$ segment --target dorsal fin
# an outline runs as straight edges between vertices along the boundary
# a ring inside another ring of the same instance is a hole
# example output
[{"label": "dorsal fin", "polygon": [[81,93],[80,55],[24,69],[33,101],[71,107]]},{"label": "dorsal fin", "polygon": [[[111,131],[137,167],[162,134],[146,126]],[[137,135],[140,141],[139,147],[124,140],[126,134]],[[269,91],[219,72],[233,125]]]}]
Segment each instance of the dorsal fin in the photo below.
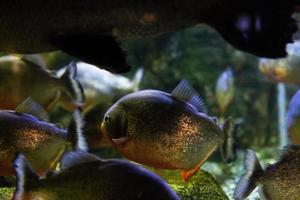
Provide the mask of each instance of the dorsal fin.
[{"label": "dorsal fin", "polygon": [[172,96],[178,99],[186,102],[191,104],[194,107],[200,112],[205,113],[207,113],[207,108],[202,99],[198,94],[196,91],[190,84],[187,80],[183,79],[171,93]]},{"label": "dorsal fin", "polygon": [[13,199],[21,199],[22,196],[28,186],[28,184],[32,184],[34,181],[38,181],[38,177],[33,170],[28,161],[23,154],[18,154],[15,159],[14,162],[14,168],[16,173],[17,179],[17,184],[15,193]]},{"label": "dorsal fin", "polygon": [[287,159],[295,156],[300,154],[300,145],[294,145],[290,144],[292,145],[288,145],[284,147],[281,151],[280,159],[282,160],[283,159]]},{"label": "dorsal fin", "polygon": [[61,169],[64,169],[81,164],[94,161],[98,161],[101,160],[101,159],[94,155],[86,152],[84,151],[78,150],[76,151],[71,151],[67,153],[65,153],[61,160]]},{"label": "dorsal fin", "polygon": [[42,54],[25,54],[27,55],[22,55],[22,59],[24,62],[28,62],[28,61],[42,68],[46,69],[46,63],[44,59],[41,55]]},{"label": "dorsal fin", "polygon": [[26,99],[20,104],[16,107],[15,111],[21,113],[26,113],[34,116],[46,122],[50,121],[49,120],[49,117],[47,113],[42,106],[30,97],[29,97]]}]

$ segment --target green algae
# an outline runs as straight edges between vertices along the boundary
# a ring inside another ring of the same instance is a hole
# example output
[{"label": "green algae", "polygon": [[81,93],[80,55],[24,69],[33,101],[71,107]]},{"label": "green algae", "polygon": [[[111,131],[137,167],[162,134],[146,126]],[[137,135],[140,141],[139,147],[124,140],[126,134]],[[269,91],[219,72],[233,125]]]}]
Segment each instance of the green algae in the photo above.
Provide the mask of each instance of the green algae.
[{"label": "green algae", "polygon": [[13,195],[13,193],[15,189],[11,187],[12,188],[4,187],[2,188],[0,188],[0,200],[11,200]]},{"label": "green algae", "polygon": [[[165,179],[176,193],[180,196],[182,200],[228,200],[228,198],[218,183],[213,176],[209,173],[205,171],[201,170],[195,175],[191,178],[189,182],[185,183],[179,175],[178,171],[164,170],[160,170],[162,171],[157,171],[161,177]],[[13,186],[12,188],[0,188],[0,200],[11,200],[14,190]]]},{"label": "green algae", "polygon": [[165,171],[160,171],[158,172],[161,177],[165,179],[174,190],[181,198],[183,200],[228,200],[228,198],[214,177],[209,173],[205,171],[201,170],[195,175],[191,178],[189,182],[185,183],[182,179],[177,171],[163,170]]}]

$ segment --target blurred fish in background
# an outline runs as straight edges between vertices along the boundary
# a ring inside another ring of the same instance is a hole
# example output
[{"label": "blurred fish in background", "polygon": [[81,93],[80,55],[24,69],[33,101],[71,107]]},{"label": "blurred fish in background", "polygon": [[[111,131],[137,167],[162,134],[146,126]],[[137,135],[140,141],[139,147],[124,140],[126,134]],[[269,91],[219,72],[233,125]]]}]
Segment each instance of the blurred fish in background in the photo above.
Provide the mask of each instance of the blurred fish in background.
[{"label": "blurred fish in background", "polygon": [[28,3],[0,2],[0,23],[4,30],[0,36],[0,50],[12,53],[38,53],[57,50],[62,50],[84,61],[117,73],[130,71],[130,66],[127,62],[126,54],[119,45],[119,40],[124,40],[157,35],[163,33],[172,32],[203,23],[212,27],[218,31],[223,38],[236,48],[259,56],[276,58],[286,56],[285,45],[293,40],[293,35],[297,30],[296,22],[291,15],[296,12],[300,2],[293,0],[256,0],[232,1],[224,0],[200,2],[196,0],[184,1],[161,2],[149,1],[144,2],[136,0],[129,3],[121,1],[112,2],[103,0],[99,1],[58,1],[48,0],[41,3],[34,2]]},{"label": "blurred fish in background", "polygon": [[73,109],[83,103],[83,96],[79,82],[74,79],[76,72],[76,67],[74,63],[70,64],[64,74],[59,78],[46,68],[44,59],[40,55],[25,56],[21,57],[17,56],[8,55],[6,56],[0,57],[0,109],[14,109],[23,101],[30,96],[44,108],[48,111],[52,110],[54,106],[58,101],[60,96],[64,93],[68,98],[69,104],[73,105]]},{"label": "blurred fish in background", "polygon": [[40,175],[45,175],[50,170],[54,170],[63,153],[70,150],[79,148],[83,150],[86,149],[86,144],[81,132],[83,124],[80,112],[78,110],[74,112],[68,130],[63,129],[55,125],[48,122],[49,118],[45,110],[30,97],[17,107],[15,111],[11,110],[0,110],[0,125],[1,129],[0,134],[0,176],[11,176],[15,174],[13,169],[12,162],[17,152],[25,154],[32,164],[33,169]]},{"label": "blurred fish in background", "polygon": [[234,98],[235,87],[234,84],[234,77],[232,69],[229,66],[219,77],[217,81],[215,89],[217,104],[218,104],[221,115],[223,117],[228,107],[232,102]]},{"label": "blurred fish in background", "polygon": [[[112,103],[118,99],[126,94],[140,90],[139,89],[139,85],[142,79],[143,75],[143,69],[141,68],[137,70],[132,80],[120,75],[113,74],[107,71],[86,63],[78,62],[77,64],[76,62],[77,72],[74,77],[81,85],[83,89],[85,98],[85,102],[82,109],[85,113],[98,104],[107,104]],[[62,95],[60,102],[63,107],[68,109],[71,107],[67,95]],[[67,68],[64,68],[57,71],[57,75],[60,77],[64,74]]]},{"label": "blurred fish in background", "polygon": [[295,41],[295,42],[287,45],[286,50],[288,54],[289,55],[285,58],[279,59],[271,59],[261,58],[259,64],[259,68],[260,72],[272,81],[291,84],[300,85],[300,41]]},{"label": "blurred fish in background", "polygon": [[298,90],[291,99],[288,106],[288,109],[286,117],[286,122],[288,134],[290,139],[293,144],[300,144],[300,90]]},{"label": "blurred fish in background", "polygon": [[[282,147],[288,144],[287,131],[289,133],[289,137],[293,137],[294,142],[296,142],[297,134],[295,135],[295,129],[291,128],[295,125],[290,125],[294,122],[285,120],[286,114],[286,88],[285,84],[292,84],[298,86],[300,85],[300,41],[295,41],[295,42],[287,45],[286,50],[288,54],[287,58],[281,59],[269,59],[261,58],[259,64],[259,68],[262,73],[273,82],[277,83],[277,96],[278,118],[278,122],[279,142],[281,147]],[[290,110],[289,110],[289,112],[295,112]],[[295,107],[295,104],[291,105]],[[287,119],[291,120],[292,118]],[[289,132],[293,131],[293,133]]]},{"label": "blurred fish in background", "polygon": [[94,200],[98,199],[111,200],[179,200],[179,198],[166,182],[158,176],[151,172],[133,163],[123,160],[105,160],[82,151],[73,151],[64,155],[61,162],[61,171],[45,177],[39,177],[32,169],[31,165],[24,155],[19,154],[15,160],[14,165],[18,180],[17,187],[14,194],[13,200],[34,200],[38,199],[49,200],[81,200],[85,199]]}]

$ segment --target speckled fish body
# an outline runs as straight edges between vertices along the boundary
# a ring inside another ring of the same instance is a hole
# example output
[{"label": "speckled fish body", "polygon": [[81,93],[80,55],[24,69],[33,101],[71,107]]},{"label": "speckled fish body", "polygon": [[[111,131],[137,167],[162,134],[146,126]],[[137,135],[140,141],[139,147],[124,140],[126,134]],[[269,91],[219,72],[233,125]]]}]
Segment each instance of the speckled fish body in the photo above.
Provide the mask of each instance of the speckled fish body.
[{"label": "speckled fish body", "polygon": [[268,200],[284,200],[282,199],[296,200],[300,199],[300,146],[296,145],[292,145],[285,148],[280,160],[274,164],[268,165],[265,170],[262,169],[256,156],[254,152],[248,149],[245,163],[247,171],[247,173],[240,181],[237,188],[235,193],[236,197],[235,199],[238,200],[246,198],[257,185],[262,185],[262,197]]},{"label": "speckled fish body", "polygon": [[[70,88],[78,87],[77,82],[72,80],[72,75],[68,71],[60,78],[56,77],[44,68],[34,63],[16,56],[5,56],[0,58],[0,109],[8,109],[13,110],[29,96],[33,98],[47,110],[51,110],[58,100],[61,93],[66,94],[66,101],[67,101],[74,106],[75,104],[80,102],[81,100],[75,98]],[[72,87],[68,86],[72,85]]]},{"label": "speckled fish body", "polygon": [[292,0],[267,0],[263,1],[257,0],[238,1],[234,0],[224,0],[200,1],[196,0],[180,1],[179,0],[158,2],[151,0],[141,0],[126,1],[112,0],[108,1],[102,0],[75,1],[65,0],[28,1],[24,2],[13,0],[8,2],[0,2],[0,33],[0,49],[8,52],[31,53],[50,51],[60,49],[89,62],[116,72],[123,72],[129,69],[126,63],[126,56],[113,38],[122,39],[149,36],[167,32],[175,31],[201,23],[205,23],[216,28],[223,37],[233,45],[242,50],[264,57],[281,57],[285,55],[285,45],[292,40],[292,35],[296,30],[296,23],[291,16],[299,2]]},{"label": "speckled fish body", "polygon": [[[84,91],[85,101],[82,109],[86,112],[93,108],[96,105],[102,105],[111,104],[117,100],[121,97],[132,92],[138,91],[139,87],[143,74],[143,70],[141,69],[138,70],[132,80],[126,77],[121,75],[113,74],[107,71],[86,63],[78,62],[76,64],[77,70],[75,78],[78,82],[79,81]],[[69,98],[65,95],[63,95],[60,101],[62,106],[65,108],[70,109],[70,101],[68,101]],[[65,68],[57,71],[58,77],[65,72]]]},{"label": "speckled fish body", "polygon": [[[117,160],[103,160],[89,154],[83,155],[83,152],[77,153],[80,155],[80,159],[86,159],[82,164],[80,160],[70,166],[65,167],[64,158],[72,154],[72,163],[76,157],[75,153],[71,152],[64,156],[62,162],[63,169],[59,172],[47,177],[38,179],[32,172],[27,172],[27,174],[32,173],[32,176],[26,176],[26,168],[21,165],[25,165],[24,160],[20,156],[16,159],[15,164],[18,175],[25,183],[18,186],[13,199],[16,200],[30,200],[42,198],[44,200],[79,200],[83,199],[90,200],[100,199],[115,200],[149,200],[153,199],[160,200],[180,200],[177,196],[163,180],[153,173],[145,169],[127,161]],[[25,174],[24,178],[21,177]]]},{"label": "speckled fish body", "polygon": [[126,143],[125,147],[119,147],[120,152],[130,159],[142,163],[146,163],[152,166],[173,169],[191,169],[199,163],[199,160],[205,160],[209,153],[216,149],[223,139],[222,131],[209,117],[199,112],[191,106],[181,101],[174,99],[167,93],[151,90],[146,90],[125,97],[119,105],[118,102],[115,106],[125,106],[128,124],[126,135],[130,138]]},{"label": "speckled fish body", "polygon": [[53,169],[67,147],[68,143],[66,139],[67,134],[66,131],[59,128],[49,123],[44,122],[33,116],[28,114],[11,111],[0,111],[0,125],[1,129],[0,134],[0,175],[3,176],[13,175],[14,173],[12,165],[12,162],[17,152],[23,152],[31,162],[34,169],[40,174],[46,173],[48,169]]},{"label": "speckled fish body", "polygon": [[[122,98],[109,109],[105,115],[102,125],[102,130],[111,140],[113,144],[122,155],[129,159],[140,163],[158,168],[173,169],[179,169],[183,172],[188,172],[195,173],[199,168],[218,147],[227,139],[221,127],[219,127],[213,119],[205,114],[200,112],[194,106],[187,102],[176,98],[175,89],[172,94],[156,90],[145,90],[130,94]],[[186,82],[182,81],[176,89],[187,88]],[[193,99],[199,100],[197,96],[188,95]],[[183,178],[186,180],[191,176]]]}]

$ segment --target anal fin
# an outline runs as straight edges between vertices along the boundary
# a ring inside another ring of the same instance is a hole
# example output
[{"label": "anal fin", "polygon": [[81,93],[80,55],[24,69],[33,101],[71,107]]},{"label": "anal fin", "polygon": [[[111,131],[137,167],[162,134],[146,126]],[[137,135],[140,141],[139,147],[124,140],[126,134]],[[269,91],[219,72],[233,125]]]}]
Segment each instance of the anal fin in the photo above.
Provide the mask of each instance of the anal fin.
[{"label": "anal fin", "polygon": [[69,54],[88,63],[93,64],[114,73],[120,73],[127,72],[131,69],[127,62],[126,57],[126,52],[122,50],[120,46],[115,37],[107,35],[63,35],[53,39],[54,45]]},{"label": "anal fin", "polygon": [[182,169],[181,171],[181,175],[184,181],[187,182],[188,182],[190,178],[198,172],[200,168],[207,160],[214,151],[215,151],[216,147],[212,148],[208,153],[205,158],[200,161],[199,164],[197,164],[194,168],[190,169]]},{"label": "anal fin", "polygon": [[198,165],[194,168],[192,169],[185,169],[181,170],[181,175],[184,181],[184,182],[188,182],[192,176],[194,176],[199,170],[201,166],[202,165]]}]

